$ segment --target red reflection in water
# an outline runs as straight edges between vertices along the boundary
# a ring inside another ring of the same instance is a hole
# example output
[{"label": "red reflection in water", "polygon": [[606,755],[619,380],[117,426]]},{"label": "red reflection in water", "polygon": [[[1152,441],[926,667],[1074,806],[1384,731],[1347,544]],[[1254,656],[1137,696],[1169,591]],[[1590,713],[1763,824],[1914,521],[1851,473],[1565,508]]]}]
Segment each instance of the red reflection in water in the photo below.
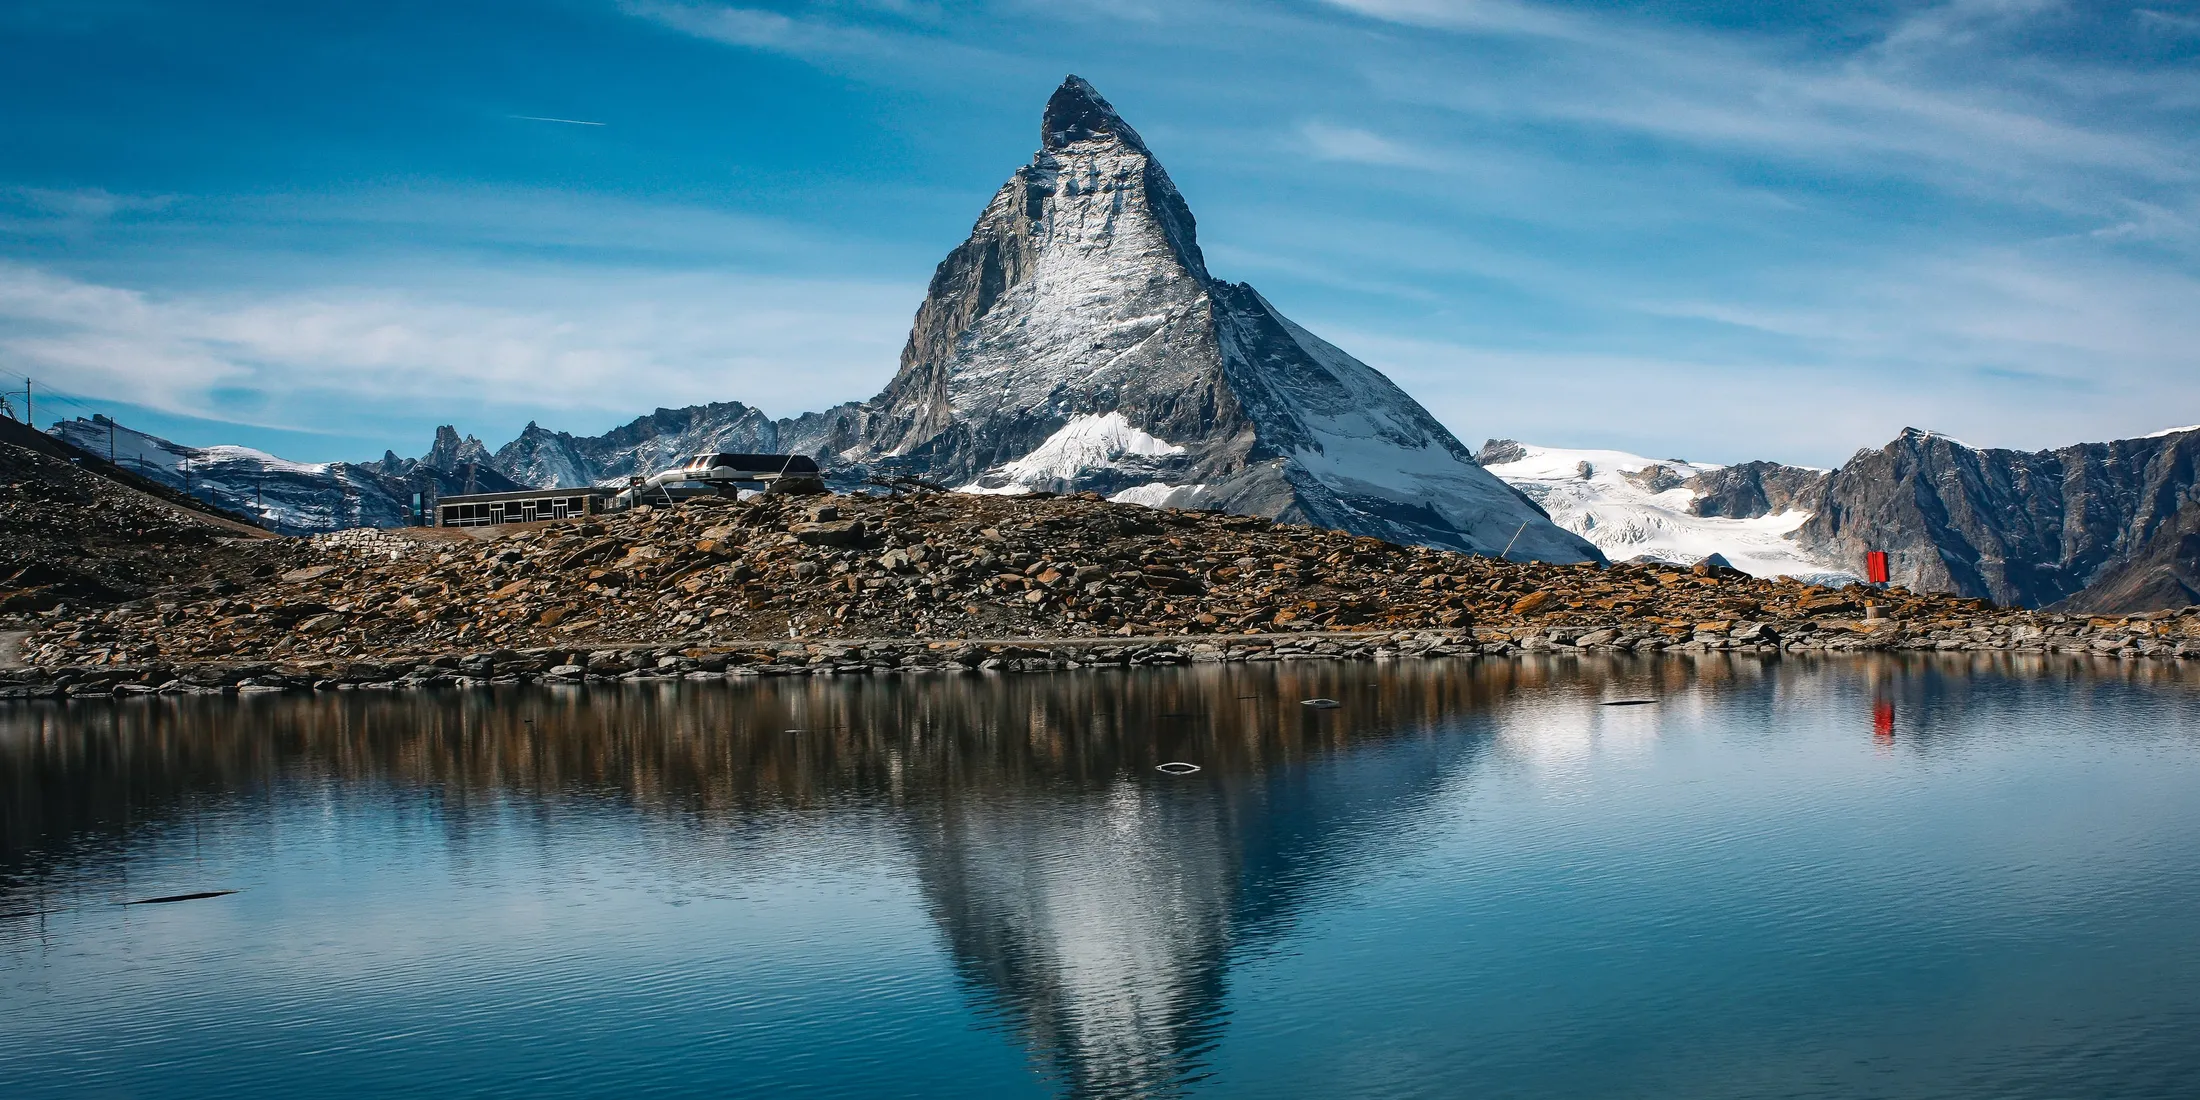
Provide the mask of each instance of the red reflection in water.
[{"label": "red reflection in water", "polygon": [[1875,740],[1884,743],[1891,742],[1894,738],[1894,721],[1895,717],[1894,706],[1890,699],[1875,700],[1873,712],[1873,728]]}]

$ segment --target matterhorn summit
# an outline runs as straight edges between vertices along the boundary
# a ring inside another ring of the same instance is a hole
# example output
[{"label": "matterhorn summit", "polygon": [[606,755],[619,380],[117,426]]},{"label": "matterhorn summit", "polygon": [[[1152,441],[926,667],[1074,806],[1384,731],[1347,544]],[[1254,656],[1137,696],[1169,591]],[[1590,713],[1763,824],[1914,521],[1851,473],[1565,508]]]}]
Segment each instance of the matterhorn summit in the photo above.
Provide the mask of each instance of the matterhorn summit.
[{"label": "matterhorn summit", "polygon": [[1529,501],[1476,464],[1467,448],[1388,378],[1286,319],[1249,286],[1218,280],[1205,267],[1191,210],[1141,137],[1088,82],[1072,75],[1049,98],[1039,152],[994,195],[968,239],[939,263],[893,380],[874,401],[847,410],[837,461],[914,474],[974,492],[1097,491],[1123,501],[1261,515],[1408,542],[1562,562],[1600,559],[1593,545],[1555,525]]}]

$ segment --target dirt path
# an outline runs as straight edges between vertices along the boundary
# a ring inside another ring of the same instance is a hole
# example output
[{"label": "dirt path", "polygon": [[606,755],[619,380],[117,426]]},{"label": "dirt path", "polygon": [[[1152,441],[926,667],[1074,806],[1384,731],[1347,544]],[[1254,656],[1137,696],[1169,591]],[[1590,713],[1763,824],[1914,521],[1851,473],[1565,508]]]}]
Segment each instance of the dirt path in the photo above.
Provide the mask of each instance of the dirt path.
[{"label": "dirt path", "polygon": [[30,631],[0,631],[0,668],[12,668],[21,666],[20,652],[23,641],[29,636]]}]

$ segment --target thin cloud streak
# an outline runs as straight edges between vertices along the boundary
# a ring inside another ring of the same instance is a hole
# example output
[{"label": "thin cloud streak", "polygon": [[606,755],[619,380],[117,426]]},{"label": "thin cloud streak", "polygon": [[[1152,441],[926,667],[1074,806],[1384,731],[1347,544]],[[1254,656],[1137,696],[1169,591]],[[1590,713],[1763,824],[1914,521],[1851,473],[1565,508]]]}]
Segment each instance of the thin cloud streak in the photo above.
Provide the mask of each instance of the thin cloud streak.
[{"label": "thin cloud streak", "polygon": [[541,116],[515,115],[509,115],[511,119],[556,123],[592,127],[603,127],[609,124],[599,121],[589,121]]},{"label": "thin cloud streak", "polygon": [[1616,17],[1534,12],[1522,5],[1330,0],[1332,4],[1373,17],[1444,29],[1541,40],[1541,53],[1502,82],[1461,83],[1451,71],[1395,68],[1369,74],[1381,90],[1394,97],[1493,118],[1543,117],[1606,125],[1693,143],[1750,148],[1777,155],[1885,171],[1905,166],[1859,159],[1889,153],[1915,158],[1914,175],[1955,166],[1982,177],[2021,178],[2060,166],[2122,171],[2153,183],[2186,183],[2200,177],[2193,148],[2028,111],[2020,96],[1974,80],[1955,90],[1920,82],[1918,54],[1930,48],[1951,49],[1960,45],[1944,29],[1927,31],[1918,20],[1898,26],[1886,39],[1903,45],[1820,61],[1773,60],[1759,50],[1722,36],[1620,22]]},{"label": "thin cloud streak", "polygon": [[326,288],[301,294],[243,299],[155,294],[75,279],[43,269],[0,263],[0,350],[23,369],[75,392],[130,395],[137,404],[169,413],[218,420],[236,418],[239,390],[288,415],[257,419],[301,430],[323,429],[357,404],[454,410],[489,405],[554,414],[566,421],[605,410],[633,410],[639,393],[661,404],[739,399],[782,415],[832,403],[849,391],[882,385],[907,326],[907,310],[921,291],[901,286],[630,273],[618,300],[603,300],[599,272],[576,280],[552,271],[531,278],[508,271],[443,276],[451,282],[501,289],[507,301],[463,300],[430,292],[425,279],[403,288]]}]

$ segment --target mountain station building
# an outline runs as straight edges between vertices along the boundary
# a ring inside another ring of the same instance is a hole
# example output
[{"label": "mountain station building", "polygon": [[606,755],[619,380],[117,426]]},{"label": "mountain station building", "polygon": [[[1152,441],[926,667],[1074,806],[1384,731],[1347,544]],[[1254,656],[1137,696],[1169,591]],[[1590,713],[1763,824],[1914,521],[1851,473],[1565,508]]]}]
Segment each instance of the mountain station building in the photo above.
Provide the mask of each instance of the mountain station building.
[{"label": "mountain station building", "polygon": [[610,489],[590,487],[522,490],[510,492],[442,496],[435,504],[436,527],[473,527],[563,519],[602,512],[613,493]]}]

